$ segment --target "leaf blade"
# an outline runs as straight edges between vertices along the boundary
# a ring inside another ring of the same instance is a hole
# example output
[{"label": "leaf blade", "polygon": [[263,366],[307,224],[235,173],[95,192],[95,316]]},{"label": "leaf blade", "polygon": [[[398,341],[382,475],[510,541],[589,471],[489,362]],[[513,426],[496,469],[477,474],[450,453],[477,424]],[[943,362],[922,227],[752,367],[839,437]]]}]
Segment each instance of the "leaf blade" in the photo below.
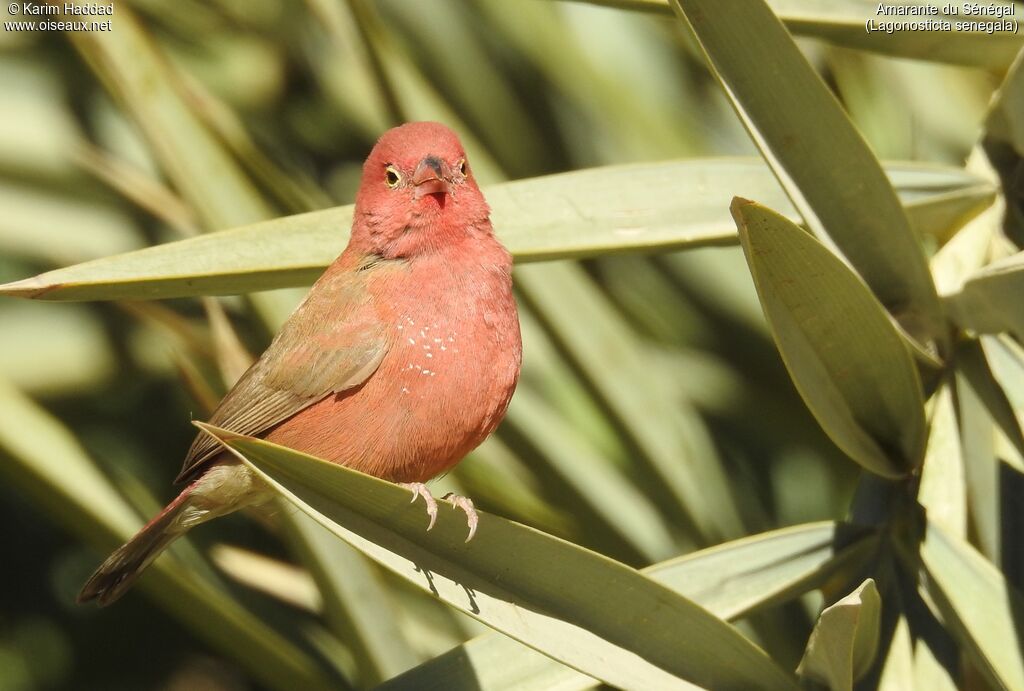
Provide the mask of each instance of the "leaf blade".
[{"label": "leaf blade", "polygon": [[712,71],[751,136],[810,229],[822,242],[833,243],[862,277],[881,302],[899,320],[911,336],[925,343],[932,338],[944,346],[946,339],[943,313],[923,252],[894,191],[876,158],[843,112],[841,106],[797,48],[785,28],[764,2],[720,3],[711,0],[672,0],[672,5],[697,36]]},{"label": "leaf blade", "polygon": [[823,611],[820,616],[811,635],[805,654],[798,667],[798,672],[802,677],[824,683],[834,691],[852,691],[854,683],[868,671],[877,651],[879,641],[881,618],[881,600],[873,579],[868,578],[854,591]]},{"label": "leaf blade", "polygon": [[[806,589],[820,586],[846,564],[855,562],[864,551],[874,549],[877,535],[847,536],[843,525],[831,522],[819,522],[786,528],[736,540],[645,568],[644,573],[691,598],[717,616],[732,620],[802,593]],[[482,691],[497,691],[501,689],[575,689],[592,688],[593,680],[499,634],[488,633],[471,640],[440,657],[430,660],[385,684],[382,688],[391,690],[427,688],[438,679],[451,680],[466,676],[472,678]]]},{"label": "leaf blade", "polygon": [[1024,688],[1024,658],[1021,654],[1019,621],[1024,608],[1024,598],[1004,577],[996,567],[966,542],[950,535],[933,523],[929,523],[920,550],[920,560],[927,578],[925,587],[955,634],[978,664],[978,668],[995,688]]},{"label": "leaf blade", "polygon": [[[423,515],[408,506],[408,492],[387,482],[258,440],[238,436],[205,425],[201,428],[217,435],[275,489],[328,528],[421,589],[439,594],[449,603],[550,654],[555,650],[562,660],[613,684],[629,688],[650,684],[689,687],[682,679],[729,688],[754,683],[769,688],[793,688],[793,680],[743,637],[704,610],[625,567],[600,556],[494,516],[481,515],[480,531],[469,546],[464,544],[465,525],[456,512],[440,510],[437,522],[429,534],[423,530]],[[612,584],[620,595],[629,591],[632,609],[623,609],[610,618],[607,611],[620,609],[610,596],[597,608],[591,598]],[[637,623],[643,619],[652,631],[667,625],[673,636],[623,636],[623,621]],[[679,646],[702,649],[710,658],[680,661],[677,652]],[[576,568],[596,569],[612,580],[578,581]],[[530,569],[522,569],[524,559],[530,559]]]},{"label": "leaf blade", "polygon": [[[828,3],[820,3],[807,0],[769,0],[769,5],[793,34],[821,39],[835,44],[897,57],[946,62],[952,64],[999,69],[1005,69],[1012,63],[1024,40],[1019,34],[1003,32],[994,34],[978,31],[952,31],[924,26],[913,31],[865,32],[865,21],[873,16],[872,6],[855,0],[834,0]],[[584,3],[663,15],[671,14],[670,0],[574,0]],[[922,7],[934,4],[923,0],[918,0],[900,4]],[[1020,12],[1014,6],[1012,15],[1020,21]],[[964,2],[956,2],[957,6],[963,11]]]},{"label": "leaf blade", "polygon": [[[767,168],[756,159],[698,159],[663,163],[597,168],[486,187],[496,232],[520,262],[582,257],[610,251],[658,251],[736,243],[735,227],[726,209],[737,188],[798,220],[797,214]],[[351,205],[239,227],[69,267],[1,286],[0,294],[51,300],[152,299],[241,292],[307,285],[342,251],[353,218]],[[888,170],[909,208],[924,211],[936,233],[987,202],[993,188],[958,169],[893,163]],[[949,194],[961,203],[949,204]]]},{"label": "leaf blade", "polygon": [[810,235],[777,214],[753,202],[738,199],[732,204],[742,244],[768,322],[792,379],[821,426],[844,452],[870,471],[889,477],[899,477],[918,466],[924,452],[925,424],[921,384],[913,361],[891,321],[856,275]]}]

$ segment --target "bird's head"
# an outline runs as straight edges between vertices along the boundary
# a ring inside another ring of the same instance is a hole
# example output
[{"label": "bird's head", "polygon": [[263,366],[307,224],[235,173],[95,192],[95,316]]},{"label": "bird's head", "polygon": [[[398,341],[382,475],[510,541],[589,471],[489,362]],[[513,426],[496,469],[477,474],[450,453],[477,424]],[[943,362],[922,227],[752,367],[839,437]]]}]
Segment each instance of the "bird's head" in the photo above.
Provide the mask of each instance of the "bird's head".
[{"label": "bird's head", "polygon": [[465,152],[456,134],[442,124],[431,122],[412,122],[391,129],[380,138],[365,162],[361,184],[356,200],[353,241],[365,245],[366,250],[386,256],[405,257],[435,250],[472,233],[489,232],[488,208],[472,174]]}]

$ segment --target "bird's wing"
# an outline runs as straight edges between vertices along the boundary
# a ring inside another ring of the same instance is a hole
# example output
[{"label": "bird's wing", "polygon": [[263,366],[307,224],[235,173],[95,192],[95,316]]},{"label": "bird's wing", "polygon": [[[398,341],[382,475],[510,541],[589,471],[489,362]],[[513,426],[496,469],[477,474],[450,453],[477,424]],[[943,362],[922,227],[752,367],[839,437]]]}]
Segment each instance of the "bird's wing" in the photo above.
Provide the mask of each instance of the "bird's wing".
[{"label": "bird's wing", "polygon": [[[357,271],[325,275],[291,316],[259,360],[250,367],[223,399],[209,419],[210,424],[241,434],[258,435],[325,397],[361,384],[377,369],[387,349],[384,326],[372,305]],[[190,448],[177,481],[185,481],[201,466],[220,452],[221,445],[206,433],[199,433]]]}]

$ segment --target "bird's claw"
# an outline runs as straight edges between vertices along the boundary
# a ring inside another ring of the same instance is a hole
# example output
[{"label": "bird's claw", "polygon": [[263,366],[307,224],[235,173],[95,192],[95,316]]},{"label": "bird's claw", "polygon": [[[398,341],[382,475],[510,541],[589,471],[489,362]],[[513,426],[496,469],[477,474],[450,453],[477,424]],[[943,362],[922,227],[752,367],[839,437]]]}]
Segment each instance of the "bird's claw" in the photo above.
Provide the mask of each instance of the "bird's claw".
[{"label": "bird's claw", "polygon": [[431,530],[436,522],[437,514],[437,504],[426,485],[418,482],[412,483],[398,483],[402,486],[408,489],[412,492],[412,498],[410,503],[414,503],[418,497],[422,497],[426,505],[426,508],[429,519],[427,530]]},{"label": "bird's claw", "polygon": [[443,496],[443,500],[449,501],[453,506],[462,509],[467,517],[469,532],[465,542],[469,542],[474,536],[477,529],[479,519],[472,501],[470,498],[454,494],[455,493],[449,493]]}]

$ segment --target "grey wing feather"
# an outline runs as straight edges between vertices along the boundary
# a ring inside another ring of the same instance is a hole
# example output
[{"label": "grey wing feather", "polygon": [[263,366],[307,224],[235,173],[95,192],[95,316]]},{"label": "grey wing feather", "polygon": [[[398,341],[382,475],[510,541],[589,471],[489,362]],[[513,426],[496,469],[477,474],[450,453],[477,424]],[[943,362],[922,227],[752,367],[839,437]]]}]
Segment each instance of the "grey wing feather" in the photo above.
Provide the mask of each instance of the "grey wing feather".
[{"label": "grey wing feather", "polygon": [[[327,286],[318,293],[314,291],[296,311],[259,360],[250,367],[221,402],[209,420],[210,424],[241,434],[258,435],[327,396],[359,385],[375,371],[386,351],[386,343],[378,322],[367,315],[361,304],[353,304],[353,291],[343,285],[333,289]],[[199,433],[188,451],[178,482],[186,480],[207,461],[221,452],[221,445],[206,433]],[[356,321],[341,319],[325,324],[323,315],[339,311],[359,314]],[[316,309],[329,304],[329,310]]]}]

